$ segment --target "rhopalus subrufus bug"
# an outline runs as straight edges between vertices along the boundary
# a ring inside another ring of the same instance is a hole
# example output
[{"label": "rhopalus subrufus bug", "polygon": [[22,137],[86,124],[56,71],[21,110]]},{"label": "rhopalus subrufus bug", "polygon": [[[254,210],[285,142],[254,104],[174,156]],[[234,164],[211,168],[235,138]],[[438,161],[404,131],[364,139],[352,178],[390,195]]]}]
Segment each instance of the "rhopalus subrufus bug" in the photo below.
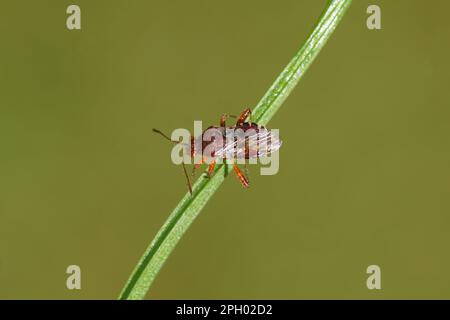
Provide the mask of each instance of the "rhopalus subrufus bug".
[{"label": "rhopalus subrufus bug", "polygon": [[[204,162],[209,162],[208,173],[209,177],[212,173],[217,162],[225,160],[244,160],[246,174],[243,173],[236,162],[233,163],[233,169],[244,188],[249,186],[247,163],[245,160],[250,159],[256,159],[260,157],[267,156],[276,151],[280,148],[282,143],[278,136],[273,134],[271,130],[247,120],[251,114],[251,110],[247,107],[238,118],[235,125],[227,127],[226,123],[227,117],[235,117],[225,114],[220,117],[220,126],[210,126],[198,137],[190,136],[190,144],[184,144],[185,150],[193,159],[200,151],[201,157],[199,161],[193,165],[192,177],[195,173],[195,170],[201,166]],[[186,177],[189,191],[192,195],[192,187],[184,162],[182,162],[184,173]],[[153,129],[153,131],[160,134],[165,138],[175,144],[180,144],[180,141],[175,141],[157,129]]]}]

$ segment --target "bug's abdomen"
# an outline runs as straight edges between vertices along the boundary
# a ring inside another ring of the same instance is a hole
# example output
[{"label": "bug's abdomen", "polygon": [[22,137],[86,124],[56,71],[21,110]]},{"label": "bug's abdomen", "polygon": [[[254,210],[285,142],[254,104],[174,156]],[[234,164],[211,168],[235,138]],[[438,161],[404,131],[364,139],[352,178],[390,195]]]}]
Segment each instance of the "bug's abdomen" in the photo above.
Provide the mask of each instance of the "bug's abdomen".
[{"label": "bug's abdomen", "polygon": [[202,134],[202,143],[203,153],[214,158],[229,159],[246,159],[257,158],[269,155],[280,148],[281,142],[277,135],[266,128],[253,123],[246,122],[241,125],[233,127],[210,127]]}]

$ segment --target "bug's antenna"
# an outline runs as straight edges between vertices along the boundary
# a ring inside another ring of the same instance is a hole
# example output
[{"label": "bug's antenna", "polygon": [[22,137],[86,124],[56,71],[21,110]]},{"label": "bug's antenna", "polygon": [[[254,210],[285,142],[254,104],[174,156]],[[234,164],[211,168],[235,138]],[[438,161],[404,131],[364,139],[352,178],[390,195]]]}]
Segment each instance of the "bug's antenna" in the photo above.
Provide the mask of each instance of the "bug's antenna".
[{"label": "bug's antenna", "polygon": [[173,143],[174,143],[178,144],[179,142],[180,141],[175,141],[173,140],[162,132],[160,130],[156,129],[153,128],[152,131],[159,134],[169,141]]},{"label": "bug's antenna", "polygon": [[192,187],[189,177],[187,173],[186,167],[184,162],[182,162],[183,170],[187,181],[187,185],[190,193],[192,196]]},{"label": "bug's antenna", "polygon": [[[187,181],[187,185],[190,193],[192,196],[192,186],[189,177],[187,173],[186,167],[184,162],[182,162],[183,170]],[[175,141],[170,138],[162,132],[160,130],[152,128],[153,132],[160,134],[162,136],[169,141],[176,144],[180,143],[180,141]]]}]

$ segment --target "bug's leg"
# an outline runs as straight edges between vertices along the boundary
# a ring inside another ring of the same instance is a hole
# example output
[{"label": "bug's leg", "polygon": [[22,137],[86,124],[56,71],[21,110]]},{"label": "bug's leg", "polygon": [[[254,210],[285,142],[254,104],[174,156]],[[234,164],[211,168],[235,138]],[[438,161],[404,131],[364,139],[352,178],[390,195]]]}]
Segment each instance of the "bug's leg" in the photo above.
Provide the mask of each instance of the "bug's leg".
[{"label": "bug's leg", "polygon": [[241,183],[243,187],[249,187],[249,182],[248,180],[237,165],[238,164],[234,164],[233,167],[234,170]]},{"label": "bug's leg", "polygon": [[226,127],[226,121],[228,117],[237,118],[235,115],[223,114],[220,119],[220,127]]},{"label": "bug's leg", "polygon": [[251,115],[251,111],[250,108],[246,108],[241,114],[238,119],[236,125],[239,126],[243,124],[249,115]]},{"label": "bug's leg", "polygon": [[248,184],[249,184],[249,172],[247,164],[247,162],[244,163],[244,167],[245,175],[246,175]]},{"label": "bug's leg", "polygon": [[220,127],[225,127],[226,125],[226,120],[228,116],[227,114],[223,114],[220,119]]},{"label": "bug's leg", "polygon": [[200,162],[201,163],[195,163],[192,170],[192,178],[196,177],[195,176],[195,170],[199,168],[204,162],[204,158],[202,158]]},{"label": "bug's leg", "polygon": [[216,163],[216,161],[213,161],[210,165],[209,163],[208,171],[207,173],[209,177],[212,177],[213,171],[215,167]]}]

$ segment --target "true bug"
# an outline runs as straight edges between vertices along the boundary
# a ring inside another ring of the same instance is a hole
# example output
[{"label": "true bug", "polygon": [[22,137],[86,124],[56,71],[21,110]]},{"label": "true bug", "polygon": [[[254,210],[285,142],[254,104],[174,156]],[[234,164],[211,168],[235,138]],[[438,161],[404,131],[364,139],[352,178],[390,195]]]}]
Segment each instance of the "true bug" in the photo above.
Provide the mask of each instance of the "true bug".
[{"label": "true bug", "polygon": [[[184,145],[192,158],[196,155],[196,148],[194,147],[196,143],[201,146],[202,156],[207,148],[210,150],[210,156],[213,158],[209,165],[207,173],[210,178],[218,160],[233,159],[251,159],[269,155],[279,149],[282,143],[278,136],[273,135],[272,132],[264,127],[251,122],[247,122],[247,118],[251,115],[251,110],[246,108],[237,119],[236,125],[226,127],[226,121],[228,117],[236,117],[231,115],[224,114],[220,117],[220,126],[211,126],[204,131],[201,136],[196,138],[191,136],[190,141],[190,145]],[[234,161],[233,169],[244,188],[249,186],[248,173],[247,167],[245,162],[245,169],[247,176],[241,171],[238,165]],[[205,140],[205,133],[210,130],[214,130],[219,133],[222,139],[213,138]],[[192,194],[192,186],[184,163],[182,163],[185,176],[187,180],[187,185],[190,193]],[[230,135],[239,130],[244,134],[244,140],[240,140]],[[203,156],[200,162],[194,164],[192,175],[194,177],[196,169],[206,162]],[[161,135],[168,140],[176,144],[181,142],[175,141],[157,129],[152,130]]]}]

